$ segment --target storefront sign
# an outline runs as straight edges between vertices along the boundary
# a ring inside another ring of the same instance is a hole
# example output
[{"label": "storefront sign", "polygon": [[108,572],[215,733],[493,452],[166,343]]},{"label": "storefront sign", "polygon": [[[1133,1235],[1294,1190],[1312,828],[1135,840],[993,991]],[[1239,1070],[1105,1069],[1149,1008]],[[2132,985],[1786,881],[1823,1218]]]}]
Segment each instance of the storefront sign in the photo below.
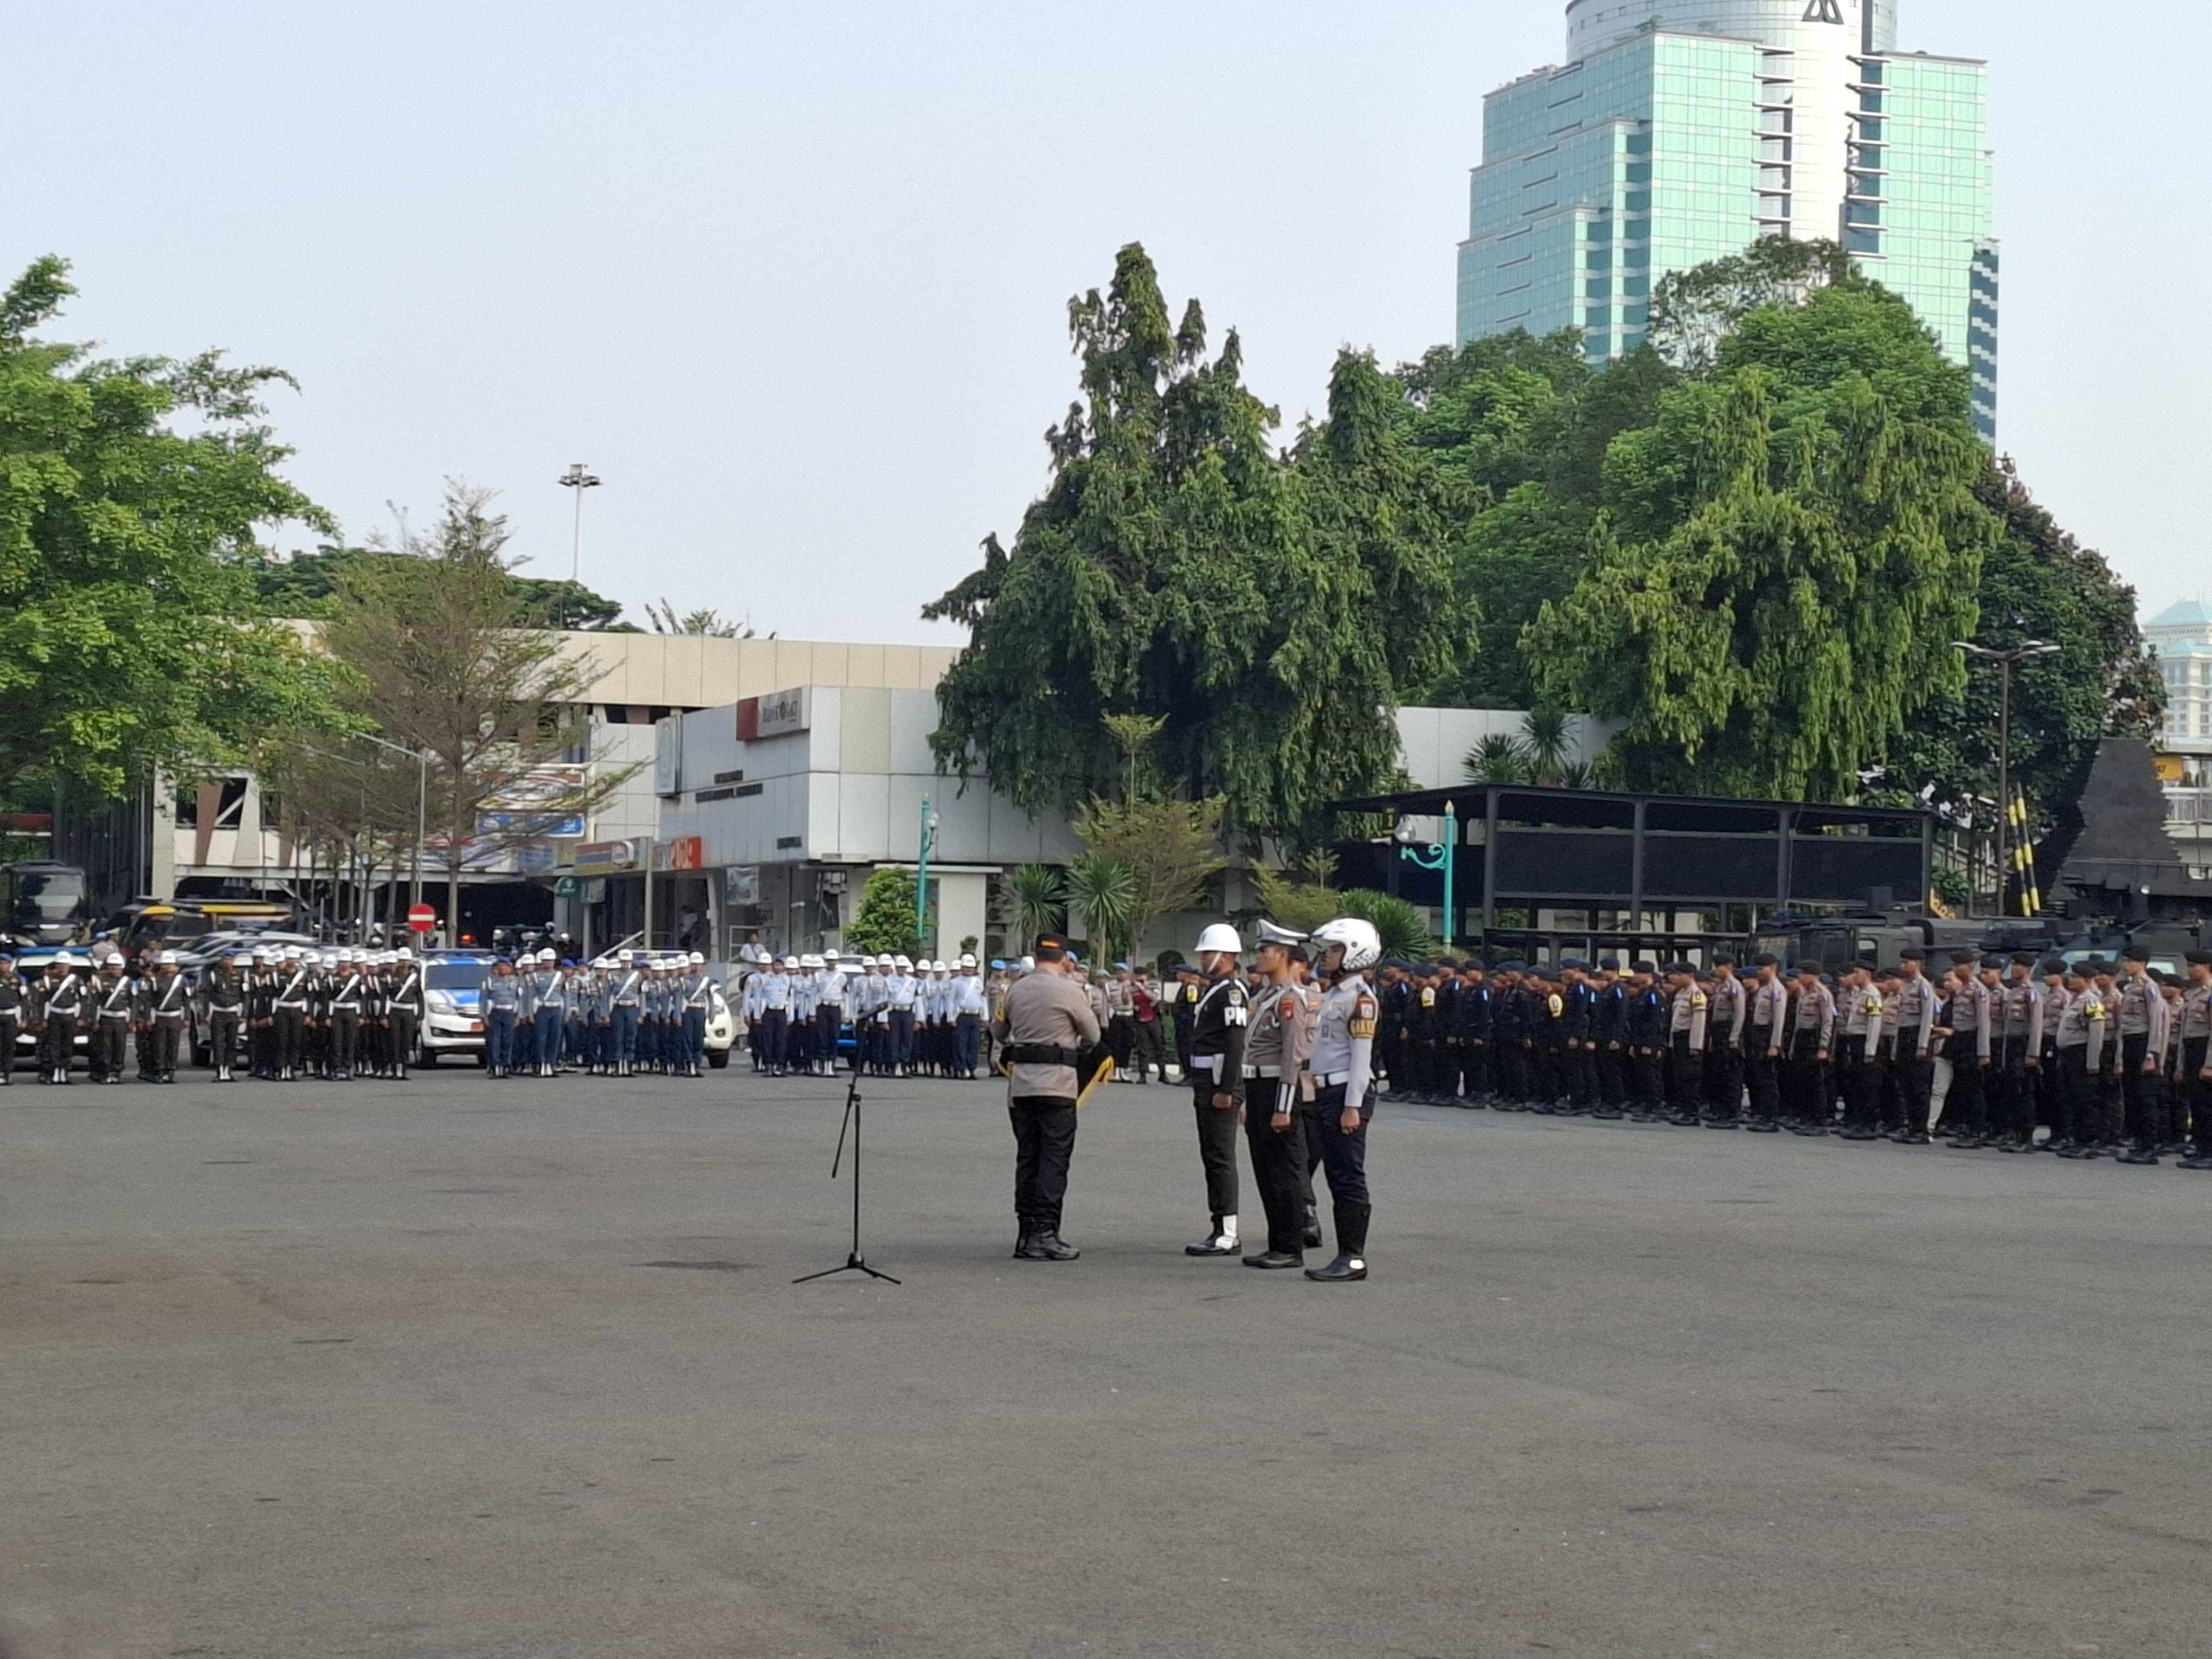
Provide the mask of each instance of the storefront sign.
[{"label": "storefront sign", "polygon": [[738,702],[736,708],[736,737],[742,741],[753,741],[805,732],[811,727],[811,698],[808,688],[798,687]]}]

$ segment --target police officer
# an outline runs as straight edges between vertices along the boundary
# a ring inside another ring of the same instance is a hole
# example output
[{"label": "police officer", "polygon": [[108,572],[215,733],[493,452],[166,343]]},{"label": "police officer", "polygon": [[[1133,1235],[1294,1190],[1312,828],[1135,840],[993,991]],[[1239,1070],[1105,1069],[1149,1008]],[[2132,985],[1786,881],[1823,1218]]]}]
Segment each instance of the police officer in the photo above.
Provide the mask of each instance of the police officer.
[{"label": "police officer", "polygon": [[480,992],[479,1004],[484,1018],[486,1031],[486,1075],[493,1079],[511,1077],[515,1062],[515,1036],[523,1003],[523,991],[512,961],[503,957],[497,958]]},{"label": "police officer", "polygon": [[2212,951],[2195,951],[2187,953],[2187,981],[2174,1024],[2178,1087],[2176,1136],[2181,1132],[2180,1113],[2185,1112],[2193,1139],[2190,1155],[2181,1159],[2179,1167],[2197,1171],[2212,1171]]},{"label": "police officer", "polygon": [[1297,978],[1293,951],[1306,937],[1264,920],[1259,923],[1258,963],[1263,983],[1253,998],[1243,1058],[1248,1147],[1268,1226],[1267,1251],[1243,1258],[1248,1267],[1269,1270],[1302,1267],[1307,1176],[1304,1127],[1299,1109],[1302,1079],[1311,1039],[1310,1009]]},{"label": "police officer", "polygon": [[835,1076],[851,981],[836,949],[823,951],[816,1000],[817,1036],[814,1047],[814,1069],[823,1077]]},{"label": "police officer", "polygon": [[240,954],[216,959],[198,987],[199,1014],[209,1033],[210,1059],[217,1083],[233,1082],[233,1070],[237,1056],[240,1030],[246,1016],[248,994],[245,980],[238,970],[241,964],[250,965],[250,960]]},{"label": "police officer", "polygon": [[24,988],[16,970],[14,956],[3,941],[0,941],[0,1088],[10,1085],[23,1019]]},{"label": "police officer", "polygon": [[427,1016],[427,998],[421,969],[410,948],[399,948],[393,981],[386,999],[392,1073],[398,1080],[405,1080],[417,1052],[420,1033]]},{"label": "police officer", "polygon": [[1832,1051],[1837,1019],[1836,999],[1823,981],[1822,964],[1807,960],[1799,963],[1792,995],[1784,1066],[1791,1133],[1805,1136],[1826,1136],[1833,1113],[1826,1070]]},{"label": "police officer", "polygon": [[1735,971],[1735,956],[1719,951],[1713,956],[1713,973],[1707,1013],[1708,1040],[1704,1077],[1706,1127],[1733,1129],[1740,1121],[1745,1091],[1744,1036],[1751,999]]},{"label": "police officer", "polygon": [[2093,972],[2094,961],[2085,961],[2065,974],[2066,1000],[2060,1014],[2055,1041],[2063,1104],[2063,1133],[2057,1156],[2071,1159],[2093,1159],[2102,1155],[2104,1134],[2096,1086],[2107,1035],[2107,1011]]},{"label": "police officer", "polygon": [[181,974],[177,953],[165,950],[158,957],[154,981],[146,992],[145,1012],[152,1031],[152,1079],[162,1084],[174,1085],[191,1008],[191,991]]},{"label": "police officer", "polygon": [[2125,1105],[2124,1130],[2129,1145],[2115,1157],[2116,1163],[2147,1166],[2159,1164],[2159,1148],[2165,1140],[2163,1077],[2170,1041],[2170,1016],[2163,994],[2148,974],[2148,950],[2132,944],[2123,951],[2123,974],[2118,984],[2118,1032],[2121,1052],[2118,1062]]},{"label": "police officer", "polygon": [[88,1067],[92,1081],[102,1085],[119,1085],[130,1034],[137,1028],[140,1019],[137,987],[122,972],[125,963],[119,954],[108,956],[100,965],[90,1003],[93,1019]]},{"label": "police officer", "polygon": [[1244,1104],[1243,1053],[1249,1023],[1249,1000],[1238,968],[1243,948],[1237,929],[1224,921],[1204,928],[1193,951],[1205,982],[1194,1009],[1188,1066],[1199,1142],[1212,1222],[1208,1236],[1185,1247],[1192,1256],[1242,1256],[1238,1231],[1236,1146],[1238,1115]]},{"label": "police officer", "polygon": [[975,956],[963,952],[959,960],[959,972],[953,982],[953,1076],[965,1080],[975,1081],[980,1061],[980,1041],[989,1005]]},{"label": "police officer", "polygon": [[1678,961],[1668,968],[1670,995],[1667,1039],[1670,1054],[1671,1109],[1664,1121],[1684,1127],[1696,1125],[1701,1119],[1705,1046],[1709,1041],[1708,1024],[1709,998],[1692,964]]},{"label": "police officer", "polygon": [[1313,1087],[1301,1109],[1310,1115],[1331,1197],[1338,1254],[1327,1266],[1304,1269],[1308,1279],[1324,1283],[1362,1281],[1367,1277],[1366,1248],[1372,1211],[1364,1165],[1368,1128],[1373,1107],[1373,1048],[1380,1007],[1365,975],[1380,956],[1380,938],[1370,921],[1342,916],[1324,923],[1312,936],[1321,976],[1327,987],[1316,1012],[1308,1072]]},{"label": "police officer", "polygon": [[991,1024],[994,1042],[1007,1066],[1010,1121],[1017,1144],[1015,1201],[1018,1225],[1017,1259],[1065,1262],[1080,1255],[1060,1237],[1067,1178],[1077,1127],[1078,1060],[1100,1041],[1101,1031],[1086,995],[1071,978],[1066,940],[1049,933],[1037,939],[1034,969],[1012,983]]},{"label": "police officer", "polygon": [[297,1079],[303,1061],[304,1043],[312,994],[313,969],[304,957],[289,951],[276,985],[270,1006],[275,1048],[276,1078],[287,1083]]},{"label": "police officer", "polygon": [[1890,1138],[1899,1144],[1923,1145],[1929,1143],[1929,1113],[1933,1078],[1933,1054],[1938,1001],[1935,988],[1923,974],[1924,951],[1910,945],[1899,951],[1899,973],[1893,995],[1886,999],[1884,1029],[1889,1048],[1890,1079],[1899,1121]]},{"label": "police officer", "polygon": [[76,1032],[90,1012],[91,989],[79,971],[79,960],[62,953],[49,961],[46,980],[34,984],[28,1006],[30,1029],[40,1036],[41,1082],[62,1085],[70,1085],[70,1069],[73,1061]]}]

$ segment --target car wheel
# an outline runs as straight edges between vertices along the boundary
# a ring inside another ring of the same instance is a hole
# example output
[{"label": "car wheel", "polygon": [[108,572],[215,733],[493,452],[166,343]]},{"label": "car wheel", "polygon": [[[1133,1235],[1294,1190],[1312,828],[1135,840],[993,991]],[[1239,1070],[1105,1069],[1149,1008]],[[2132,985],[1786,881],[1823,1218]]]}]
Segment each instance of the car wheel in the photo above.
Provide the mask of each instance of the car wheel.
[{"label": "car wheel", "polygon": [[717,1051],[708,1051],[707,1059],[710,1069],[720,1070],[726,1069],[729,1064],[730,1052],[726,1049]]},{"label": "car wheel", "polygon": [[440,1051],[426,1048],[420,1054],[419,1065],[424,1069],[434,1068],[438,1064],[440,1058]]}]

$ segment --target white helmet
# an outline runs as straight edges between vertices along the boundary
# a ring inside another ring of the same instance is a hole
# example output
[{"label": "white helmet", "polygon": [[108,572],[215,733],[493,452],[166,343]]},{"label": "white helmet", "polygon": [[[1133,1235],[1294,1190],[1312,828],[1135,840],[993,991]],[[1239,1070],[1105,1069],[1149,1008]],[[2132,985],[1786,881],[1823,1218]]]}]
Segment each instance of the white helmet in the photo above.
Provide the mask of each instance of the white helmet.
[{"label": "white helmet", "polygon": [[907,956],[902,953],[892,957],[892,965],[902,972],[911,970],[914,964]]},{"label": "white helmet", "polygon": [[803,953],[800,966],[806,969],[819,969],[825,966],[822,956],[812,953]]},{"label": "white helmet", "polygon": [[705,960],[703,954],[696,951],[688,953],[688,963],[694,966],[703,966]]},{"label": "white helmet", "polygon": [[164,950],[159,953],[156,962],[157,966],[173,967],[179,965],[179,957],[173,950]]},{"label": "white helmet", "polygon": [[1236,928],[1227,922],[1217,922],[1207,927],[1202,931],[1194,947],[1194,953],[1202,956],[1208,953],[1223,953],[1240,957],[1243,952],[1242,940]]},{"label": "white helmet", "polygon": [[410,962],[414,959],[414,954],[410,947],[401,946],[394,953],[398,961]]},{"label": "white helmet", "polygon": [[973,969],[977,966],[977,960],[973,953],[963,952],[958,960],[958,965],[962,969]]},{"label": "white helmet", "polygon": [[1344,947],[1342,967],[1347,970],[1358,970],[1371,967],[1380,959],[1382,946],[1379,933],[1373,923],[1363,918],[1347,916],[1333,919],[1314,930],[1310,939],[1316,946],[1323,949],[1334,944]]},{"label": "white helmet", "polygon": [[543,963],[555,963],[558,959],[555,950],[550,945],[540,949],[537,953],[537,960]]},{"label": "white helmet", "polygon": [[618,958],[621,963],[627,963],[633,962],[635,954],[633,951],[625,949],[619,951]]}]

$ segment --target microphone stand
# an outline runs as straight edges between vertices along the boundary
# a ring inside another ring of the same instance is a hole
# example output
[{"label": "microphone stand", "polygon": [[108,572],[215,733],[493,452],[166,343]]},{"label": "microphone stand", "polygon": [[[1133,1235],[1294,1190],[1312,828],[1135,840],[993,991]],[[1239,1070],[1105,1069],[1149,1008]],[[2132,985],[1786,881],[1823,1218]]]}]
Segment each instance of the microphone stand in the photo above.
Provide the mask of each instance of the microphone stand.
[{"label": "microphone stand", "polygon": [[836,1154],[833,1158],[832,1180],[836,1178],[842,1162],[847,1132],[849,1127],[854,1153],[854,1172],[852,1179],[852,1241],[848,1260],[841,1265],[794,1279],[794,1285],[855,1270],[874,1279],[897,1285],[902,1281],[867,1264],[860,1249],[861,1210],[860,1183],[861,1152],[860,1074],[856,1069],[850,1079]]}]

